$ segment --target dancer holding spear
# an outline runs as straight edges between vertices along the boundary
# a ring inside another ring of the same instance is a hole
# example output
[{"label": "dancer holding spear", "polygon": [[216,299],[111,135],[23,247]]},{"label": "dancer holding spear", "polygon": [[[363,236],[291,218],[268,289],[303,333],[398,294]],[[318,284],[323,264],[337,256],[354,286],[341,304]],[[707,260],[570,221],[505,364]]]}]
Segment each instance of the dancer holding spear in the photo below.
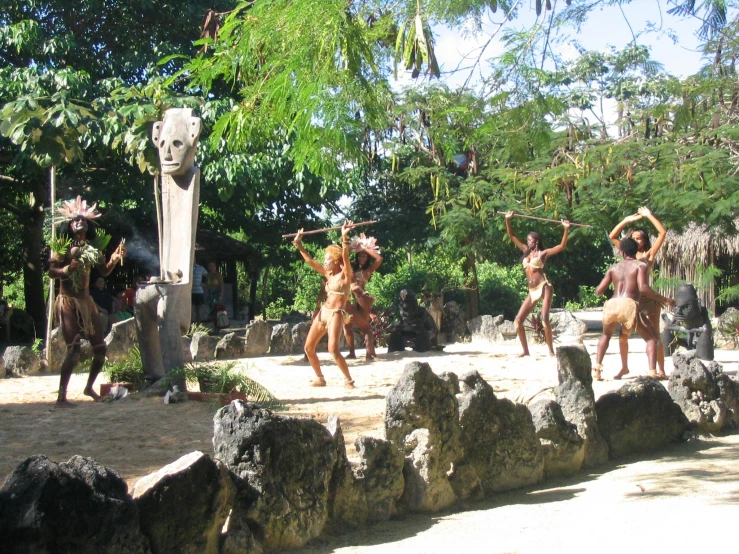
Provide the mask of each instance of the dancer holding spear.
[{"label": "dancer holding spear", "polygon": [[327,295],[326,300],[320,309],[318,316],[314,318],[306,340],[304,349],[316,377],[310,386],[325,387],[326,383],[316,351],[316,347],[321,338],[328,332],[328,349],[344,376],[345,388],[350,389],[355,388],[347,363],[339,350],[340,337],[344,326],[351,322],[351,317],[345,308],[349,298],[353,274],[349,256],[350,241],[347,235],[355,225],[347,221],[341,226],[342,246],[330,245],[325,250],[323,265],[319,265],[303,247],[302,238],[305,233],[301,228],[295,235],[293,242],[303,258],[311,267],[325,278]]},{"label": "dancer holding spear", "polygon": [[505,215],[507,234],[518,248],[523,251],[522,263],[528,280],[529,293],[520,308],[514,322],[519,339],[523,348],[523,352],[519,357],[530,356],[524,326],[524,322],[540,299],[543,297],[541,316],[544,333],[550,356],[554,356],[553,342],[549,316],[553,294],[553,287],[544,273],[543,269],[550,256],[558,254],[566,247],[570,226],[570,222],[566,220],[561,220],[564,230],[561,244],[548,249],[544,249],[539,232],[529,232],[526,244],[522,243],[512,231],[511,220],[516,214],[509,210]]}]

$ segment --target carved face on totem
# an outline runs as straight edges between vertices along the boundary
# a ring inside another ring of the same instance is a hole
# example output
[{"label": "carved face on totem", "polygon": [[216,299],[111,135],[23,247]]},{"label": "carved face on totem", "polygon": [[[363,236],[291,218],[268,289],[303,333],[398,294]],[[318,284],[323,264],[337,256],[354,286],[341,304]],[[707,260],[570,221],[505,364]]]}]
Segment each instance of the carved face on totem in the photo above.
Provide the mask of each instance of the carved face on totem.
[{"label": "carved face on totem", "polygon": [[690,324],[695,323],[699,323],[701,319],[701,306],[695,288],[689,284],[679,285],[674,295],[675,305],[671,311],[677,321],[684,322]]},{"label": "carved face on totem", "polygon": [[163,121],[154,124],[152,135],[152,140],[158,149],[162,174],[169,175],[184,175],[190,172],[194,165],[194,161],[197,150],[198,139],[201,129],[201,119],[192,115],[192,110],[188,108],[174,108],[166,111]]}]

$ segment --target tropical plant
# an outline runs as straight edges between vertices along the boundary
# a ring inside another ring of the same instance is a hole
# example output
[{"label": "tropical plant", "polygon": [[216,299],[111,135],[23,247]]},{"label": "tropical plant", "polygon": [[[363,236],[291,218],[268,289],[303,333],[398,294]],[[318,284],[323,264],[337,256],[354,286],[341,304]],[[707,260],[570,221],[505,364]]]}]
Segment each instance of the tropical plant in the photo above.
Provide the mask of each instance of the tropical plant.
[{"label": "tropical plant", "polygon": [[138,390],[143,386],[145,382],[142,359],[140,351],[137,347],[133,347],[123,359],[115,362],[106,361],[102,371],[110,383],[131,383],[134,390]]},{"label": "tropical plant", "polygon": [[183,368],[173,370],[166,375],[169,380],[180,378],[184,378],[187,383],[193,385],[197,384],[202,392],[221,394],[235,392],[242,392],[246,394],[248,400],[273,409],[281,409],[285,406],[266,388],[237,369],[238,364],[235,362],[194,363],[186,364]]}]

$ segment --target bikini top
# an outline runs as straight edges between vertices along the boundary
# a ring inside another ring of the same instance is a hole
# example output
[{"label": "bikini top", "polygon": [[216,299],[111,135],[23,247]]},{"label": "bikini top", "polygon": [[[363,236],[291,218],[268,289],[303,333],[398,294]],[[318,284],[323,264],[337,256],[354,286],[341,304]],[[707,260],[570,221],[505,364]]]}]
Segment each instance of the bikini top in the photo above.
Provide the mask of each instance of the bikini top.
[{"label": "bikini top", "polygon": [[524,269],[532,268],[533,269],[540,270],[544,268],[544,263],[541,259],[540,254],[538,256],[529,260],[524,260],[522,263]]},{"label": "bikini top", "polygon": [[348,295],[350,290],[350,285],[343,282],[343,274],[339,273],[340,274],[333,275],[327,278],[326,288],[327,294],[343,295]]}]

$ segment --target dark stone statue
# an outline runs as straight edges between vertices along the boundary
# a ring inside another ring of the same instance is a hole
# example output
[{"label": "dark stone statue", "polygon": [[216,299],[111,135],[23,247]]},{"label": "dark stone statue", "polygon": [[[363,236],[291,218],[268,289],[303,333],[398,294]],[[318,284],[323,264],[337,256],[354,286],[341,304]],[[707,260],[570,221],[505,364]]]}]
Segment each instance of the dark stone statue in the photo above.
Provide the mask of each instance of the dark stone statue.
[{"label": "dark stone statue", "polygon": [[438,348],[438,329],[434,320],[425,307],[419,305],[414,291],[410,289],[403,289],[400,293],[399,311],[400,315],[400,323],[392,327],[388,341],[388,352],[403,351],[406,346],[411,346],[415,351],[424,352]]},{"label": "dark stone statue", "polygon": [[707,309],[701,305],[694,287],[690,284],[679,285],[674,295],[675,305],[671,312],[667,312],[662,315],[665,325],[661,338],[666,353],[672,354],[678,346],[682,346],[689,350],[696,350],[696,357],[705,360],[714,360],[713,332]]}]

